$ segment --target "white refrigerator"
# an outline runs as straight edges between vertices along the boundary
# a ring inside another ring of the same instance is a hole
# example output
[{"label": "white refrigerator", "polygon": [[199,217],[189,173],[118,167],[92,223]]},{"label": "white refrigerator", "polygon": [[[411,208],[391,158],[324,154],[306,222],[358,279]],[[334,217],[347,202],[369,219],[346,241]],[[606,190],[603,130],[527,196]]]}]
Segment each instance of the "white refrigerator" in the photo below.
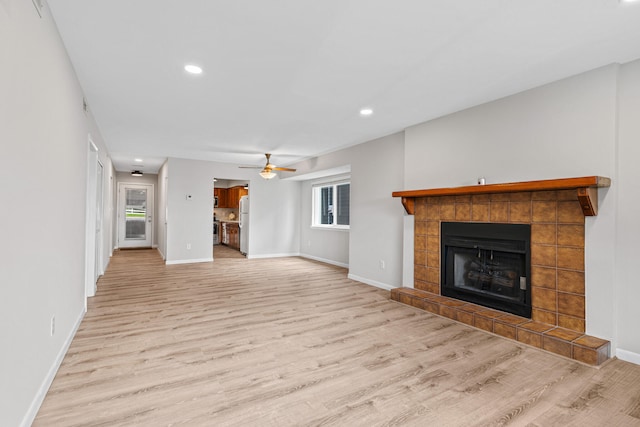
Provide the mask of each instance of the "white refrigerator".
[{"label": "white refrigerator", "polygon": [[246,256],[248,249],[249,227],[249,196],[245,196],[240,197],[239,206],[239,212],[240,244],[240,252]]}]

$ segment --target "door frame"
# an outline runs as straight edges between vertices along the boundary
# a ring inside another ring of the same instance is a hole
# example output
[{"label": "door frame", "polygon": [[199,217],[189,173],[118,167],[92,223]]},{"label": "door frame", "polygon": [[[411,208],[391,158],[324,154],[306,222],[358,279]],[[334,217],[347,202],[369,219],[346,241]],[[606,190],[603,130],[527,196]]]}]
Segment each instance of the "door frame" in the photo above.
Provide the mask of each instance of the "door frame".
[{"label": "door frame", "polygon": [[155,187],[153,183],[122,182],[118,182],[118,186],[116,196],[117,200],[116,205],[116,215],[117,231],[116,248],[122,248],[137,247],[135,246],[123,246],[121,240],[123,229],[125,227],[125,223],[123,213],[124,206],[122,206],[123,199],[122,192],[125,188],[143,187],[147,188],[147,215],[145,219],[145,226],[149,236],[149,245],[139,246],[142,247],[153,247],[153,241],[154,235],[153,230],[155,222],[154,215],[155,200],[154,195]]},{"label": "door frame", "polygon": [[[99,160],[98,152],[99,150],[92,140],[90,133],[88,137],[86,192],[85,232],[85,311],[87,307],[87,297],[91,297],[95,295],[96,291],[96,271],[100,269],[96,263],[96,251],[98,242],[96,242],[96,226],[98,218],[97,207],[97,171]],[[101,221],[104,216],[103,213],[99,216]]]}]

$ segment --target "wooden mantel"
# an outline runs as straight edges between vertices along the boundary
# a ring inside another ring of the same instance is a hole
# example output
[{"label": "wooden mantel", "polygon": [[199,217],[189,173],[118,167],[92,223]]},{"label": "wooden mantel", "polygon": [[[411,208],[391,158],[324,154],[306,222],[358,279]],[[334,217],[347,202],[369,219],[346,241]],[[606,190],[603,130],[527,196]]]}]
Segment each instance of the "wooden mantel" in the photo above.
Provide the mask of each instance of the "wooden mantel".
[{"label": "wooden mantel", "polygon": [[597,216],[598,201],[597,188],[610,186],[611,182],[610,178],[597,176],[586,176],[588,177],[569,178],[533,181],[509,183],[479,185],[445,188],[401,191],[392,192],[392,197],[401,197],[403,206],[409,215],[414,215],[415,209],[415,198],[425,197],[467,195],[494,193],[509,193],[535,191],[570,190],[574,188],[577,192],[577,196],[585,216]]}]

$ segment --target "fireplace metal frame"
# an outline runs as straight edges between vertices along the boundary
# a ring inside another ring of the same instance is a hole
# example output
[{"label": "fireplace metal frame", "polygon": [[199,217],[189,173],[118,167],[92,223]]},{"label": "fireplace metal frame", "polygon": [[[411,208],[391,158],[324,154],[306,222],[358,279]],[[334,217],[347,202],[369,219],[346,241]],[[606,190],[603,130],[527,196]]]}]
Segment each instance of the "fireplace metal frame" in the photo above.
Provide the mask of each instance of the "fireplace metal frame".
[{"label": "fireplace metal frame", "polygon": [[[441,222],[441,295],[450,297],[477,304],[525,317],[531,319],[531,228],[530,224],[480,223],[456,222]],[[518,300],[501,296],[495,293],[477,290],[472,290],[455,286],[453,282],[453,261],[449,247],[495,251],[524,255],[525,265],[525,288],[521,293]]]}]

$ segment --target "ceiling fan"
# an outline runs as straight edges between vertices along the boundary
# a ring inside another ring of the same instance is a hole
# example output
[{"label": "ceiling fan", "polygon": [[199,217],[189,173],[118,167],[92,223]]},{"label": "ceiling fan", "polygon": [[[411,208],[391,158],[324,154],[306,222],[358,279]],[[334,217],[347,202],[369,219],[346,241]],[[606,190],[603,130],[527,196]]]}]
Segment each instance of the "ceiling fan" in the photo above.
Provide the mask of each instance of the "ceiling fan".
[{"label": "ceiling fan", "polygon": [[279,171],[294,172],[297,170],[292,168],[288,168],[278,167],[270,163],[270,159],[271,153],[265,153],[266,159],[266,163],[264,167],[252,166],[240,166],[240,168],[253,168],[258,169],[262,168],[259,174],[265,179],[272,179],[277,175],[272,171]]}]

